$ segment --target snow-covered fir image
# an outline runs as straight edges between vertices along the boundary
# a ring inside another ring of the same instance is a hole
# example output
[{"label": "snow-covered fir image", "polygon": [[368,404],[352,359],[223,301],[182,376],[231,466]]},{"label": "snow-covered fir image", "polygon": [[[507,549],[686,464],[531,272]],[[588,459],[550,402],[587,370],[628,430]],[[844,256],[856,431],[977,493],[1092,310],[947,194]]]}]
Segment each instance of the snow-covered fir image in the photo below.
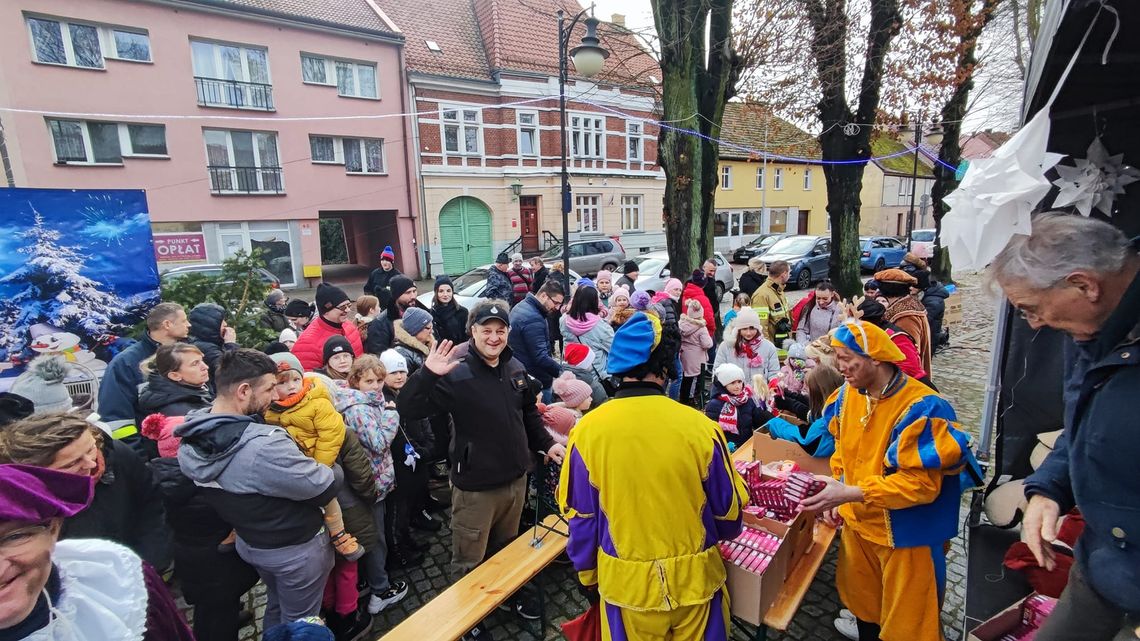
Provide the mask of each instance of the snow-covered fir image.
[{"label": "snow-covered fir image", "polygon": [[96,371],[112,356],[107,348],[142,318],[159,299],[157,270],[144,192],[130,190],[52,190],[0,188],[0,364],[0,376],[15,376],[34,355],[56,353]]}]

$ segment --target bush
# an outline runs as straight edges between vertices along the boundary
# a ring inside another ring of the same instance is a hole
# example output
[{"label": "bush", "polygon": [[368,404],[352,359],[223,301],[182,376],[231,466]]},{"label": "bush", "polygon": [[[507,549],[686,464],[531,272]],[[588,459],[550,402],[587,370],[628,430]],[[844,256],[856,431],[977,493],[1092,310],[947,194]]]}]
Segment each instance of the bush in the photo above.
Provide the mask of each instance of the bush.
[{"label": "bush", "polygon": [[257,268],[264,268],[265,264],[260,251],[256,249],[251,253],[240,251],[233,257],[223,261],[221,274],[217,276],[190,274],[180,277],[163,279],[161,289],[163,301],[180,303],[188,311],[201,302],[217,303],[227,310],[227,323],[236,330],[238,343],[245,347],[260,348],[277,337],[273,331],[260,322],[265,311],[264,302],[270,286],[263,281]]}]

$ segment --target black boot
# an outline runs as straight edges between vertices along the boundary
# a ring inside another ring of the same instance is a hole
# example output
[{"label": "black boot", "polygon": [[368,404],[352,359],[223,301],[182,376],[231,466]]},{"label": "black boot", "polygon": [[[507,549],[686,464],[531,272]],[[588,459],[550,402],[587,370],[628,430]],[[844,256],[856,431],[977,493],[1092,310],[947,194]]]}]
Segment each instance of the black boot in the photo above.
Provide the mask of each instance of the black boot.
[{"label": "black boot", "polygon": [[442,524],[438,521],[432,519],[426,510],[422,510],[411,514],[409,521],[411,527],[421,530],[432,532],[437,532],[442,529]]},{"label": "black boot", "polygon": [[390,571],[400,569],[409,569],[421,565],[424,560],[424,554],[401,544],[389,548],[386,564],[386,568]]},{"label": "black boot", "polygon": [[365,609],[361,608],[348,615],[344,616],[333,613],[327,619],[329,629],[333,632],[336,641],[355,641],[371,630],[372,624],[372,617]]},{"label": "black boot", "polygon": [[426,541],[418,540],[408,532],[405,532],[401,537],[400,545],[415,552],[427,552],[430,548],[430,543]]}]

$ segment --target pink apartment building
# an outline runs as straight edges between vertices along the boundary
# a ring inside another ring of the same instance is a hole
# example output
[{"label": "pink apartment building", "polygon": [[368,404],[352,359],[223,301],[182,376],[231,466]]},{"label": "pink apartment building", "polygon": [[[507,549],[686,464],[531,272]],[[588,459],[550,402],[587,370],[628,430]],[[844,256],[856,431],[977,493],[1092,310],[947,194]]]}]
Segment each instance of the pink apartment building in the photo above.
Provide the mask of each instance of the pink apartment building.
[{"label": "pink apartment building", "polygon": [[371,0],[39,0],[0,7],[0,103],[4,154],[11,169],[10,186],[48,188],[125,188],[146,190],[160,267],[219,261],[236,251],[261,248],[285,287],[321,276],[320,220],[342,220],[350,262],[373,265],[385,244],[396,248],[398,265],[405,273],[418,275],[416,173],[409,146],[412,136],[407,84],[403,77],[403,35]]}]

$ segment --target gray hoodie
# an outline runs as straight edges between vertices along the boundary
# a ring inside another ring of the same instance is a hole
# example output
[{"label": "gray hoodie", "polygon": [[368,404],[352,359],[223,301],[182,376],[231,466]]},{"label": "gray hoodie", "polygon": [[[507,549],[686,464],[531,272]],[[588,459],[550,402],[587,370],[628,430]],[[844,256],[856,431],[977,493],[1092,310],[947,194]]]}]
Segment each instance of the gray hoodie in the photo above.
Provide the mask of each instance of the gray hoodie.
[{"label": "gray hoodie", "polygon": [[224,520],[231,524],[244,541],[252,547],[264,549],[280,548],[305,542],[319,532],[323,524],[321,508],[336,496],[337,486],[333,470],[304,455],[284,429],[255,422],[250,416],[222,414],[199,414],[176,428],[174,435],[182,439],[178,454],[179,465],[184,474],[202,488],[204,496]]}]

